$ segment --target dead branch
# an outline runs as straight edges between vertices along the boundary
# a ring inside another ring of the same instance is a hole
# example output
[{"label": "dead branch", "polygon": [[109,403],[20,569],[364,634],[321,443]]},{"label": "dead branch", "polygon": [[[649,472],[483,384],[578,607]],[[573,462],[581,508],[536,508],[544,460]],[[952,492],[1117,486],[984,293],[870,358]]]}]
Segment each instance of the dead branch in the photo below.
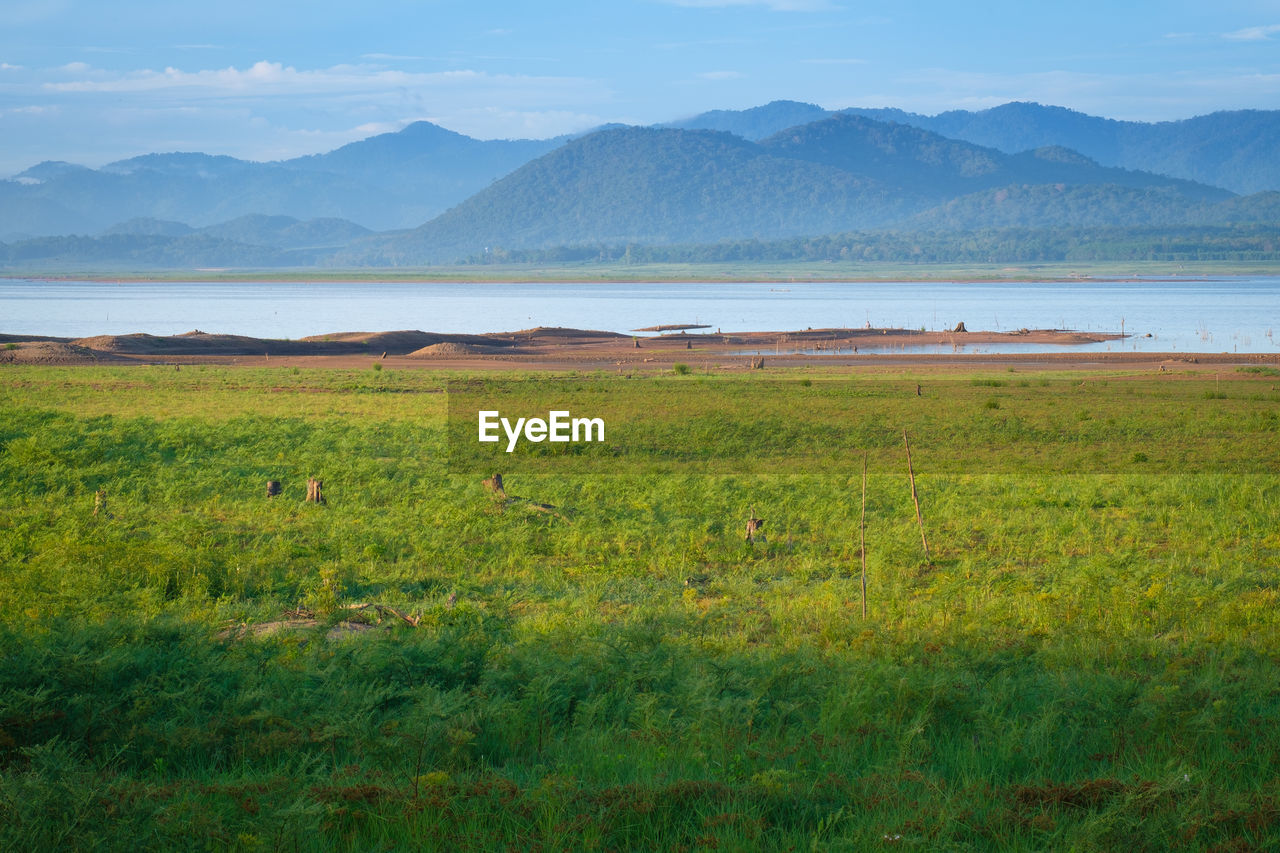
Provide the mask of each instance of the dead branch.
[{"label": "dead branch", "polygon": [[384,604],[378,603],[359,603],[355,604],[344,605],[344,609],[351,611],[362,611],[371,609],[383,615],[391,615],[400,619],[409,625],[415,628],[419,626],[421,620],[421,616],[409,616],[394,608]]}]

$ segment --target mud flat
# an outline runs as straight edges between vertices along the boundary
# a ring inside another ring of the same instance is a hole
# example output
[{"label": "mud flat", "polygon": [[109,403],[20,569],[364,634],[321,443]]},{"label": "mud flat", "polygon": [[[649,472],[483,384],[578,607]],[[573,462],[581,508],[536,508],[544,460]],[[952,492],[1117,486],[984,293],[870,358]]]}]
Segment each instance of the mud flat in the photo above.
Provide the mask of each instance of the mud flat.
[{"label": "mud flat", "polygon": [[[166,337],[147,334],[103,335],[75,339],[0,334],[0,364],[175,364],[198,363],[268,366],[365,367],[372,359],[390,366],[504,370],[541,369],[639,370],[666,369],[679,361],[707,369],[752,369],[764,361],[768,367],[822,365],[943,366],[1000,363],[1071,367],[1132,365],[1192,365],[1278,363],[1280,355],[1209,353],[1104,352],[1075,347],[1124,340],[1121,334],[1046,329],[1007,331],[925,331],[885,328],[842,328],[688,334],[687,330],[646,335],[554,327],[540,327],[518,331],[477,335],[404,330],[385,332],[338,332],[288,340],[193,332]],[[982,352],[981,347],[1008,345],[1035,346],[1035,352]]]}]

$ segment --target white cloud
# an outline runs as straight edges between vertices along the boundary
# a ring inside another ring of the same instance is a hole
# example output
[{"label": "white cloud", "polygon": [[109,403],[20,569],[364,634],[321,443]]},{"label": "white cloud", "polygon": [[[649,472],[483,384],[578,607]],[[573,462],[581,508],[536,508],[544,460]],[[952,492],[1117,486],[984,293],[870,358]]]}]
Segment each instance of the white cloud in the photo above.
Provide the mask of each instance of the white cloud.
[{"label": "white cloud", "polygon": [[496,74],[471,70],[456,70],[420,73],[363,65],[341,65],[320,69],[300,69],[277,62],[260,61],[248,67],[185,71],[174,67],[117,72],[97,70],[76,62],[59,70],[74,74],[76,79],[44,82],[41,87],[44,92],[68,95],[170,94],[185,100],[322,96],[333,99],[361,96],[401,97],[439,93],[470,92],[498,98],[519,97],[537,106],[565,100],[598,101],[608,96],[600,85],[584,78]]},{"label": "white cloud", "polygon": [[1280,33],[1280,24],[1272,25],[1250,27],[1223,34],[1224,38],[1232,40],[1247,41],[1260,41],[1269,40],[1272,34]]}]

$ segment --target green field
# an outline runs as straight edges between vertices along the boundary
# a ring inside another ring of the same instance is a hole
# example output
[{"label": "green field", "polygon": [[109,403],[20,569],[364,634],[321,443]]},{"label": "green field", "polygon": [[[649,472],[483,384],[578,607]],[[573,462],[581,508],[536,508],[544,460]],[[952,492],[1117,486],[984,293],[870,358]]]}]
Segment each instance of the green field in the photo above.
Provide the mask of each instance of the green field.
[{"label": "green field", "polygon": [[[1267,366],[1182,375],[1000,371],[954,377],[823,372],[634,378],[560,375],[553,381],[609,396],[644,427],[618,436],[615,455],[566,464],[516,454],[502,470],[511,499],[500,501],[448,451],[446,375],[432,371],[184,368],[4,368],[0,388],[0,849],[499,850],[1263,850],[1280,843],[1280,374]],[[923,549],[901,444],[908,429],[929,555]],[[860,553],[863,451],[867,460],[865,618]],[[719,425],[690,410],[716,399],[738,415]],[[307,477],[323,478],[326,505],[303,503]],[[743,541],[750,514],[764,517],[767,541]]]}]

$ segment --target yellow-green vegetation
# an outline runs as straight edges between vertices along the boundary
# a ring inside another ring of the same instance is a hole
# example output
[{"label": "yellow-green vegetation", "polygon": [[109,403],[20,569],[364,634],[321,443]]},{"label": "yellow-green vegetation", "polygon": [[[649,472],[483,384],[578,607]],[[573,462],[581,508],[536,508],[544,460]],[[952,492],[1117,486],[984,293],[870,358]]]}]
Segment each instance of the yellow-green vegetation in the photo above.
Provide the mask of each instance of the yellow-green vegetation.
[{"label": "yellow-green vegetation", "polygon": [[[184,368],[5,368],[0,390],[0,849],[819,849],[1264,849],[1280,845],[1280,473],[1280,396],[1268,371],[1152,376],[992,373],[954,378],[813,373],[800,382],[760,376],[557,377],[606,389],[649,422],[617,473],[505,467],[507,502],[446,461],[446,375],[426,371]],[[690,389],[739,401],[743,421],[698,435],[725,440],[719,474],[683,470],[658,450],[681,435],[681,409],[654,404]],[[869,453],[866,517],[868,617],[862,618],[860,535],[862,449]],[[930,554],[924,555],[901,447],[902,429],[912,430],[912,456]],[[805,423],[797,450],[749,426]],[[729,466],[764,440],[762,452],[793,466]],[[307,477],[323,478],[325,505],[303,503]],[[766,541],[743,541],[751,512],[765,519]]]}]

